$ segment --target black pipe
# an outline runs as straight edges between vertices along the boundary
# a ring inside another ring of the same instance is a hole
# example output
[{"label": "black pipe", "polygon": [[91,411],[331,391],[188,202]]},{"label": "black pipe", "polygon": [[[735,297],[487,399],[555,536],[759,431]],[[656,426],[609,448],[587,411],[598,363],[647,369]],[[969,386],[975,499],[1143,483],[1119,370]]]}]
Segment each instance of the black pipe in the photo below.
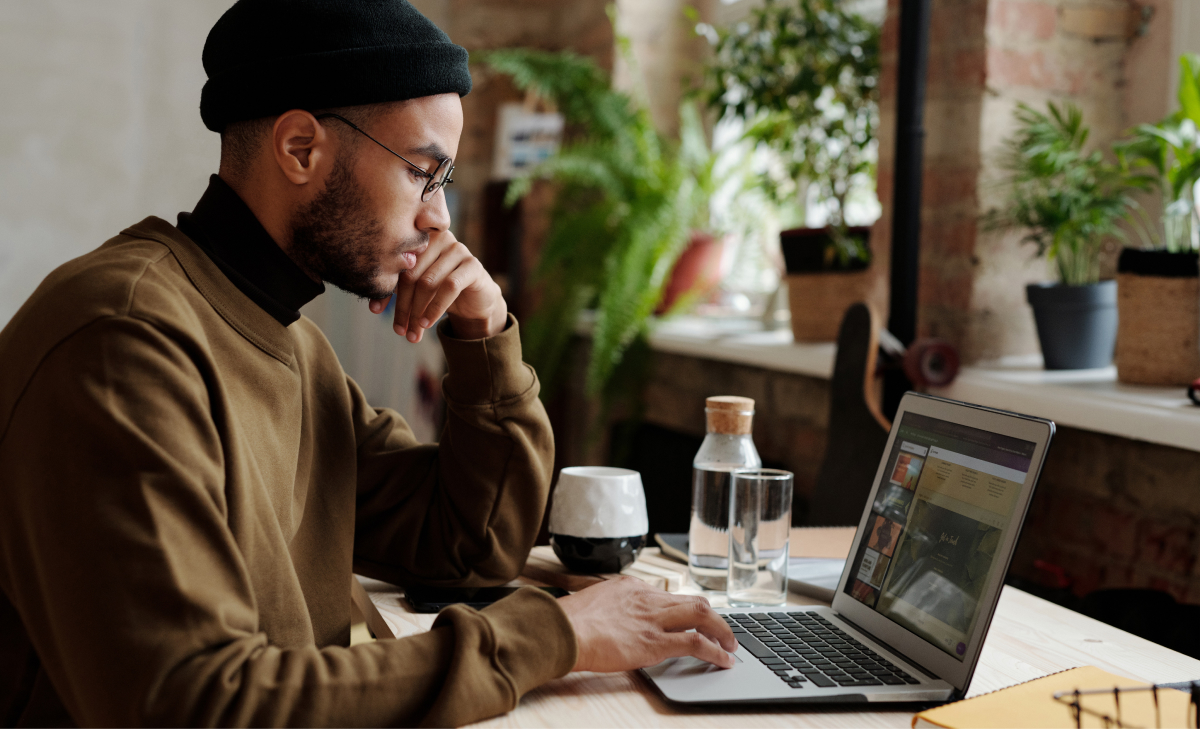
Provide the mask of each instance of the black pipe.
[{"label": "black pipe", "polygon": [[[888,329],[906,346],[916,339],[919,274],[924,131],[923,122],[928,56],[928,46],[931,0],[900,0],[899,47],[896,112],[896,136],[894,170],[890,297]],[[889,376],[885,381],[885,414],[893,414],[904,392],[912,386],[898,373],[899,379]]]}]

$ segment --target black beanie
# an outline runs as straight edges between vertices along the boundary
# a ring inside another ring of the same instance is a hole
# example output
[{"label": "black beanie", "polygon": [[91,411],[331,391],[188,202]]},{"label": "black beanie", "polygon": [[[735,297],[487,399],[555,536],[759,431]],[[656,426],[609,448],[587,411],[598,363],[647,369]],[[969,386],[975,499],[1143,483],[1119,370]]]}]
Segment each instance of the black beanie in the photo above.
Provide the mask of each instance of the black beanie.
[{"label": "black beanie", "polygon": [[201,96],[201,116],[207,128],[220,133],[228,123],[276,115],[293,108],[314,109],[397,101],[445,93],[467,94],[471,88],[467,50],[451,42],[448,36],[405,0],[239,0],[213,25],[203,50],[203,65],[208,77]]}]

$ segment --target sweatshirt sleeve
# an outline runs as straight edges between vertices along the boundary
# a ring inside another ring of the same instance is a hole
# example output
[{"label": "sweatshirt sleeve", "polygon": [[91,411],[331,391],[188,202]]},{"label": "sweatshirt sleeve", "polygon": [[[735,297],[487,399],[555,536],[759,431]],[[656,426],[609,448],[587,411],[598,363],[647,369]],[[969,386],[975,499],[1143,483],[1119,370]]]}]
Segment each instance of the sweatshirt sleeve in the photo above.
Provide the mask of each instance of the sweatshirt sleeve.
[{"label": "sweatshirt sleeve", "polygon": [[115,316],[90,325],[60,344],[42,363],[0,435],[0,586],[17,610],[44,670],[67,709],[80,725],[132,726],[143,725],[460,725],[511,709],[524,691],[572,668],[576,647],[569,622],[553,598],[528,589],[481,612],[458,607],[443,613],[430,633],[351,647],[278,647],[261,631],[248,568],[227,524],[222,450],[204,380],[186,348],[144,322]]},{"label": "sweatshirt sleeve", "polygon": [[397,584],[486,585],[505,583],[519,574],[540,528],[549,491],[554,457],[553,437],[546,413],[539,399],[537,376],[522,360],[518,324],[510,315],[508,328],[489,339],[457,340],[444,321],[438,331],[449,369],[442,386],[447,404],[447,425],[438,445],[416,445],[409,428],[395,411],[370,408],[351,381],[358,444],[359,475],[354,566],[359,573]]}]

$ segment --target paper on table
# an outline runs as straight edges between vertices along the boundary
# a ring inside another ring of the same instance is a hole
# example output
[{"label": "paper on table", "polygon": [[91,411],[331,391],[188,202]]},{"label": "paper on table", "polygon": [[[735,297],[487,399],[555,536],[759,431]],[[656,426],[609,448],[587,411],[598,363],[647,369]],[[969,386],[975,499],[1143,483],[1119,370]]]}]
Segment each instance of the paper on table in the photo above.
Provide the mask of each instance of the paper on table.
[{"label": "paper on table", "polygon": [[831,603],[845,565],[845,559],[795,557],[789,558],[788,575],[789,589],[794,592]]}]

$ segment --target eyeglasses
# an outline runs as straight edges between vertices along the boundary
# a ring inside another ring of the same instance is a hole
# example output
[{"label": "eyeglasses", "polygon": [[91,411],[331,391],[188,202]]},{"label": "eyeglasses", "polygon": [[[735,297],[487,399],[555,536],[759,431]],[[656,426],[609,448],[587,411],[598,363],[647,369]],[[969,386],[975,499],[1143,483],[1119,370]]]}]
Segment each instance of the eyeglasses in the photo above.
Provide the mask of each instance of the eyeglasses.
[{"label": "eyeglasses", "polygon": [[454,168],[453,160],[446,158],[441,160],[435,170],[431,173],[392,150],[352,122],[335,113],[325,113],[315,116],[317,120],[331,118],[339,120],[366,137],[390,153],[404,161],[422,177],[429,180],[422,190],[421,201],[428,202],[438,190],[453,182],[451,178]]}]

